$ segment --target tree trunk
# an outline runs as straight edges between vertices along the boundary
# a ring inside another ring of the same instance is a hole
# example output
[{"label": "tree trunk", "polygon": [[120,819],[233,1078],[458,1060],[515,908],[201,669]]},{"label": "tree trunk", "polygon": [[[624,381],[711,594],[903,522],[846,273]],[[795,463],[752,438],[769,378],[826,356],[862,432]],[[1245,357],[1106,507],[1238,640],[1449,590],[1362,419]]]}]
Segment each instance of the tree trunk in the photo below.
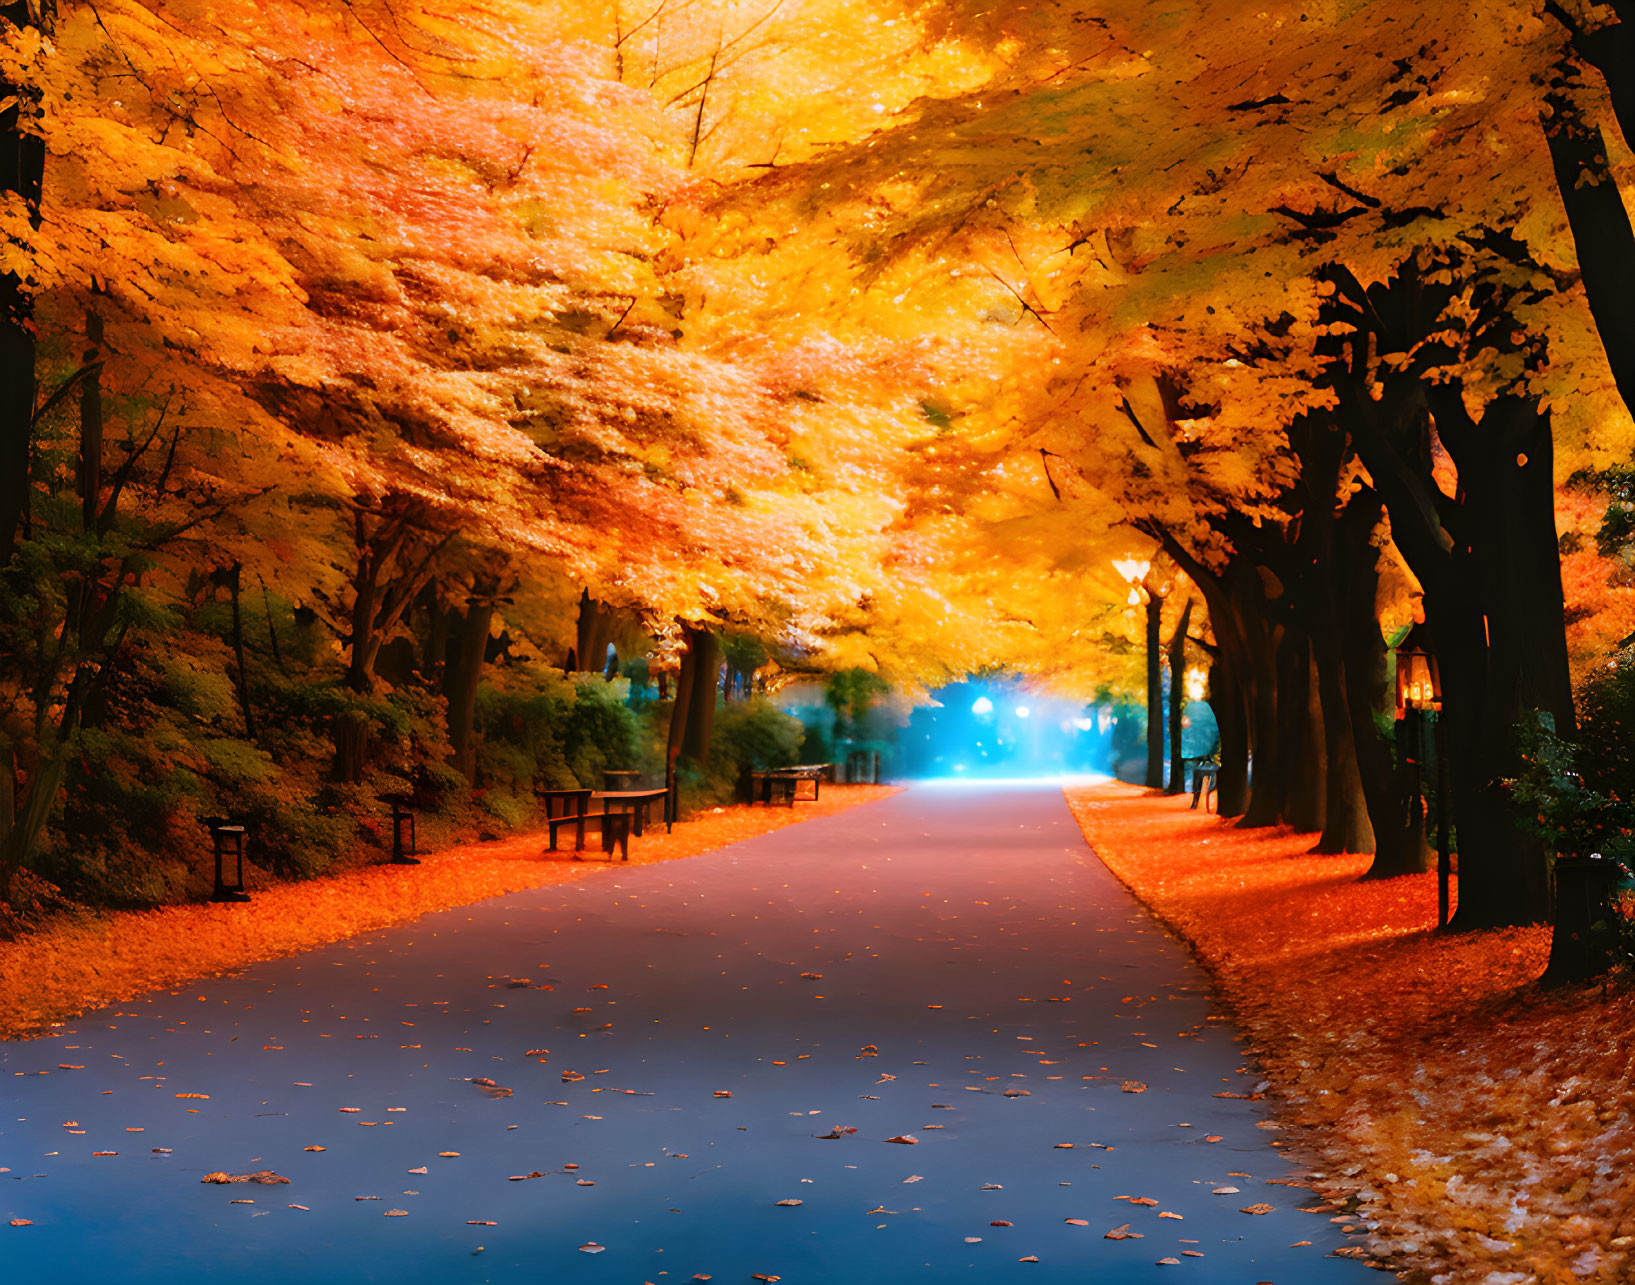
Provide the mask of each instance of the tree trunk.
[{"label": "tree trunk", "polygon": [[[1459,904],[1449,928],[1461,930],[1534,923],[1549,912],[1547,868],[1540,844],[1522,836],[1502,780],[1517,771],[1512,729],[1528,709],[1548,710],[1566,735],[1575,727],[1564,637],[1564,613],[1553,506],[1553,452],[1549,414],[1523,394],[1503,392],[1488,402],[1480,423],[1470,418],[1457,381],[1424,389],[1439,435],[1458,468],[1459,496],[1449,505],[1431,492],[1423,415],[1389,420],[1387,406],[1356,418],[1358,448],[1388,507],[1396,543],[1424,588],[1424,613],[1437,642],[1460,869]],[[1447,528],[1432,518],[1445,512]]]},{"label": "tree trunk", "polygon": [[1279,729],[1285,784],[1284,820],[1295,832],[1314,833],[1324,830],[1326,802],[1326,750],[1322,715],[1313,678],[1310,641],[1304,630],[1285,628],[1279,649],[1277,698],[1279,710]]},{"label": "tree trunk", "polygon": [[1187,632],[1195,603],[1190,596],[1183,609],[1168,648],[1168,660],[1170,691],[1169,698],[1169,733],[1170,773],[1166,793],[1171,795],[1183,793],[1187,790],[1184,767],[1183,719],[1185,703],[1185,680]]},{"label": "tree trunk", "polygon": [[1472,517],[1472,544],[1453,553],[1455,572],[1447,589],[1425,602],[1443,659],[1444,713],[1460,855],[1459,900],[1450,927],[1461,930],[1535,922],[1545,917],[1549,906],[1548,870],[1541,843],[1519,833],[1512,802],[1501,781],[1515,772],[1514,726],[1527,710],[1549,711],[1563,735],[1571,736],[1575,726],[1564,634],[1564,605],[1554,521],[1553,453],[1549,417],[1521,399],[1501,398],[1490,406],[1482,429],[1500,433],[1500,446],[1483,452],[1460,476]]},{"label": "tree trunk", "polygon": [[1234,563],[1230,596],[1247,645],[1250,670],[1247,689],[1251,767],[1248,807],[1237,823],[1242,829],[1275,826],[1282,820],[1285,803],[1285,779],[1282,769],[1277,704],[1277,674],[1276,657],[1281,630],[1268,619],[1259,569],[1241,558]]},{"label": "tree trunk", "polygon": [[1223,817],[1240,816],[1246,808],[1248,799],[1248,734],[1244,695],[1230,667],[1217,658],[1211,665],[1209,679],[1209,702],[1216,721],[1220,745],[1220,770],[1217,782],[1217,813]]},{"label": "tree trunk", "polygon": [[720,664],[718,638],[708,631],[699,630],[694,633],[691,648],[694,661],[692,677],[693,693],[690,701],[681,751],[696,762],[701,768],[707,766],[715,711]]},{"label": "tree trunk", "polygon": [[[1543,123],[1556,180],[1577,252],[1586,298],[1624,404],[1635,412],[1635,231],[1608,161],[1609,153],[1601,128],[1584,118],[1578,107],[1577,68],[1564,62],[1545,99],[1550,113]],[[1635,111],[1635,72],[1619,58],[1602,67],[1625,119],[1626,141]]]},{"label": "tree trunk", "polygon": [[235,669],[238,691],[245,727],[246,737],[253,740],[256,736],[255,721],[248,686],[241,613],[241,563],[235,561],[230,569],[227,580],[230,595],[232,640],[235,656]]},{"label": "tree trunk", "polygon": [[[433,560],[451,536],[426,547],[418,564],[405,571],[398,563],[409,536],[408,524],[397,518],[380,518],[374,533],[370,533],[364,512],[355,514],[355,536],[358,560],[353,582],[354,600],[351,611],[350,653],[345,683],[357,695],[372,694],[375,684],[375,665],[382,643],[431,574]],[[353,709],[335,719],[336,754],[331,768],[336,781],[356,783],[361,780],[366,766],[369,737],[368,720],[361,710]],[[389,588],[384,582],[387,566],[393,566],[398,574]]]},{"label": "tree trunk", "polygon": [[[36,387],[32,296],[24,278],[15,272],[0,273],[0,570],[9,563],[28,510]],[[18,197],[33,232],[39,232],[45,153],[44,139],[30,130],[38,107],[38,96],[31,90],[0,81],[0,101],[11,104],[0,111],[0,194]],[[37,25],[34,6],[26,0],[0,4],[0,29],[28,29]]]},{"label": "tree trunk", "polygon": [[475,703],[495,609],[495,596],[498,590],[497,580],[487,579],[474,584],[464,613],[459,615],[453,657],[445,669],[443,687],[447,702],[447,723],[451,746],[450,762],[472,785],[476,784],[476,748],[474,728]]},{"label": "tree trunk", "polygon": [[[1344,671],[1342,645],[1335,630],[1313,638],[1313,647],[1325,753],[1325,803],[1323,832],[1312,852],[1318,854],[1366,853],[1375,852],[1375,837],[1361,777],[1354,727]],[[1370,627],[1377,636],[1378,632],[1370,617]]]},{"label": "tree trunk", "polygon": [[578,612],[575,650],[570,654],[578,672],[604,672],[607,664],[607,653],[612,623],[611,614],[602,602],[592,597],[587,588],[582,591]]},{"label": "tree trunk", "polygon": [[1163,599],[1147,589],[1145,609],[1145,634],[1147,682],[1146,783],[1147,789],[1162,789],[1164,784],[1164,748],[1161,622]]},{"label": "tree trunk", "polygon": [[86,313],[86,345],[82,365],[91,372],[80,382],[80,435],[77,480],[82,509],[82,529],[89,534],[97,531],[101,487],[104,422],[101,393],[100,366],[104,336],[102,319],[93,309]]}]

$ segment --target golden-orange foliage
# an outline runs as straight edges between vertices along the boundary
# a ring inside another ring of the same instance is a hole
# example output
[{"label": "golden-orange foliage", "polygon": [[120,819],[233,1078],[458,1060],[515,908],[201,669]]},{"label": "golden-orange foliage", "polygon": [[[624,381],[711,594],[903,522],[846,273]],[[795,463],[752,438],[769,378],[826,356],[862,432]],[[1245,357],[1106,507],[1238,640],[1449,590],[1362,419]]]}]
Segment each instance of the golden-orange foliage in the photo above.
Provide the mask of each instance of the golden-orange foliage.
[{"label": "golden-orange foliage", "polygon": [[[256,889],[250,904],[197,904],[66,919],[0,947],[0,1039],[44,1034],[51,1025],[96,1007],[199,977],[213,975],[379,929],[490,897],[567,881],[606,866],[597,850],[575,863],[571,851],[543,852],[544,835],[532,832],[489,843],[466,845],[426,856],[418,867],[375,865],[300,883],[274,883]],[[629,865],[644,865],[696,855],[804,820],[830,815],[896,792],[895,786],[829,785],[819,801],[801,802],[794,809],[738,806],[713,810],[665,835],[661,827],[631,842]]]},{"label": "golden-orange foliage", "polygon": [[1369,858],[1309,856],[1312,837],[1283,830],[1240,830],[1187,804],[1120,784],[1068,790],[1068,800],[1091,846],[1113,872],[1195,947],[1249,1035],[1285,1117],[1326,1160],[1320,1185],[1360,1199],[1376,1258],[1394,1267],[1430,1268],[1438,1281],[1628,1282],[1635,1266],[1635,999],[1625,989],[1545,993],[1529,988],[1548,958],[1549,930],[1541,927],[1452,936],[1435,934],[1435,875],[1359,883]]}]

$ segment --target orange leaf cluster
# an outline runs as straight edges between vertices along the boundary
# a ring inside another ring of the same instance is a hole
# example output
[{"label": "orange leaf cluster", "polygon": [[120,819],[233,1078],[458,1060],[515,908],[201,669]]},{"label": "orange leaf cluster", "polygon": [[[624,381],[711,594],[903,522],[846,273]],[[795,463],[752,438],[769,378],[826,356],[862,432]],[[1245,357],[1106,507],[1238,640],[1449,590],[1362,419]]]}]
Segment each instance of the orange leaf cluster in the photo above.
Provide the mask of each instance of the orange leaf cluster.
[{"label": "orange leaf cluster", "polygon": [[[97,1006],[362,934],[494,896],[564,882],[605,867],[598,851],[575,863],[568,852],[543,853],[545,834],[536,831],[488,843],[468,845],[425,856],[418,867],[382,865],[359,868],[335,876],[261,887],[247,905],[194,904],[65,919],[0,947],[0,1039],[44,1035],[50,1026]],[[801,821],[833,814],[897,791],[887,786],[829,785],[819,801],[805,801],[794,809],[738,806],[714,810],[665,834],[661,827],[631,842],[629,865],[643,865],[693,856]]]},{"label": "orange leaf cluster", "polygon": [[1374,1258],[1395,1269],[1422,1268],[1448,1284],[1482,1281],[1627,1282],[1635,1265],[1635,994],[1597,989],[1551,993],[1532,988],[1549,954],[1549,929],[1540,927],[1448,936],[1437,934],[1435,875],[1360,882],[1370,858],[1309,855],[1312,837],[1280,829],[1242,830],[1174,799],[1115,784],[1068,790],[1068,800],[1089,843],[1110,869],[1195,948],[1244,1028],[1290,1122],[1326,1160],[1317,1185],[1360,1200]]}]

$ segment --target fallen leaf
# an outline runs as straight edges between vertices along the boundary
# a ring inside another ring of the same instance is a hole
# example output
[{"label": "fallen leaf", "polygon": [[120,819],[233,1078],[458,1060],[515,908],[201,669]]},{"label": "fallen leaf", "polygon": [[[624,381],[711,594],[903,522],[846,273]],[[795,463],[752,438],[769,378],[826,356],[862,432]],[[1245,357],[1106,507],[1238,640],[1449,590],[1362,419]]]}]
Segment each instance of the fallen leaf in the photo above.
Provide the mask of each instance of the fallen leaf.
[{"label": "fallen leaf", "polygon": [[407,1216],[409,1211],[398,1209],[389,1209],[383,1212],[383,1216],[388,1217],[394,1217]]},{"label": "fallen leaf", "polygon": [[1143,1238],[1143,1234],[1129,1230],[1131,1226],[1127,1223],[1118,1226],[1104,1233],[1104,1238],[1112,1240],[1119,1240],[1133,1238]]},{"label": "fallen leaf", "polygon": [[1010,1097],[1030,1096],[1031,1092],[1029,1090],[1014,1088],[1008,1088],[1004,1091],[1003,1096]]},{"label": "fallen leaf", "polygon": [[716,1098],[731,1098],[732,1094],[731,1091],[723,1090],[717,1090],[712,1094]]},{"label": "fallen leaf", "polygon": [[199,1093],[178,1093],[174,1095],[178,1099],[208,1100],[210,1095]]},{"label": "fallen leaf", "polygon": [[32,1220],[17,1218],[10,1219],[10,1225],[14,1227],[33,1226]]},{"label": "fallen leaf", "polygon": [[1149,1206],[1155,1206],[1159,1203],[1156,1199],[1144,1197],[1131,1197],[1127,1199],[1132,1205]]},{"label": "fallen leaf", "polygon": [[263,1170],[251,1173],[239,1174],[230,1174],[223,1172],[208,1173],[201,1179],[201,1183],[216,1184],[253,1183],[265,1185],[288,1184],[290,1180],[270,1170]]},{"label": "fallen leaf", "polygon": [[428,1174],[428,1166],[420,1166],[422,1167],[411,1168],[408,1172],[412,1174]]},{"label": "fallen leaf", "polygon": [[1257,1203],[1243,1208],[1240,1212],[1255,1215],[1262,1215],[1270,1213],[1274,1211],[1274,1207],[1269,1204],[1262,1202]]},{"label": "fallen leaf", "polygon": [[1233,1186],[1218,1187],[1212,1190],[1212,1194],[1239,1194],[1240,1188]]},{"label": "fallen leaf", "polygon": [[1029,1263],[1036,1263],[1040,1261],[1037,1256],[1030,1255],[1018,1259],[1018,1262]]},{"label": "fallen leaf", "polygon": [[497,1222],[490,1220],[467,1220],[466,1225],[491,1226],[496,1226]]},{"label": "fallen leaf", "polygon": [[1160,1218],[1164,1218],[1178,1220],[1183,1220],[1183,1216],[1177,1213],[1166,1211],[1162,1211],[1159,1215]]},{"label": "fallen leaf", "polygon": [[1155,1260],[1157,1265],[1180,1265],[1180,1259],[1173,1257],[1165,1257]]},{"label": "fallen leaf", "polygon": [[1082,1227],[1086,1227],[1090,1225],[1088,1220],[1076,1218],[1068,1218],[1063,1221],[1069,1225]]},{"label": "fallen leaf", "polygon": [[783,1199],[776,1202],[776,1205],[780,1207],[797,1207],[802,1205],[803,1201],[799,1199]]},{"label": "fallen leaf", "polygon": [[326,1147],[313,1145],[304,1147],[304,1150],[308,1152],[322,1152],[326,1150]]},{"label": "fallen leaf", "polygon": [[905,1134],[887,1138],[884,1142],[912,1145],[917,1144],[918,1139],[911,1135]]},{"label": "fallen leaf", "polygon": [[459,1157],[462,1153],[451,1151],[438,1152],[439,1157],[446,1158],[454,1158]]},{"label": "fallen leaf", "polygon": [[994,1221],[990,1221],[989,1227],[1011,1227],[1015,1225],[1011,1222],[1006,1220],[998,1220]]},{"label": "fallen leaf", "polygon": [[1121,1086],[1121,1091],[1128,1093],[1141,1093],[1146,1091],[1148,1086],[1143,1082],[1131,1080],[1125,1080]]}]

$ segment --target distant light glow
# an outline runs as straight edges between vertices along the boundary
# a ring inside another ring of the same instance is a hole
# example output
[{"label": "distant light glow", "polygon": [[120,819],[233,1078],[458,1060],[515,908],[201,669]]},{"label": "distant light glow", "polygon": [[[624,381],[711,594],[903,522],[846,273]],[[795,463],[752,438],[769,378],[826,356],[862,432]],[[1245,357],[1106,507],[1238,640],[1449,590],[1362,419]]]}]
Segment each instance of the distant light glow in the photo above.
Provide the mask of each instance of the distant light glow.
[{"label": "distant light glow", "polygon": [[992,702],[987,696],[981,696],[974,701],[971,708],[972,713],[980,715],[992,712],[994,707]]},{"label": "distant light glow", "polygon": [[1025,705],[1021,705],[1016,707],[1014,712],[1016,717],[1022,719],[1028,718],[1031,712],[1029,707]]}]

